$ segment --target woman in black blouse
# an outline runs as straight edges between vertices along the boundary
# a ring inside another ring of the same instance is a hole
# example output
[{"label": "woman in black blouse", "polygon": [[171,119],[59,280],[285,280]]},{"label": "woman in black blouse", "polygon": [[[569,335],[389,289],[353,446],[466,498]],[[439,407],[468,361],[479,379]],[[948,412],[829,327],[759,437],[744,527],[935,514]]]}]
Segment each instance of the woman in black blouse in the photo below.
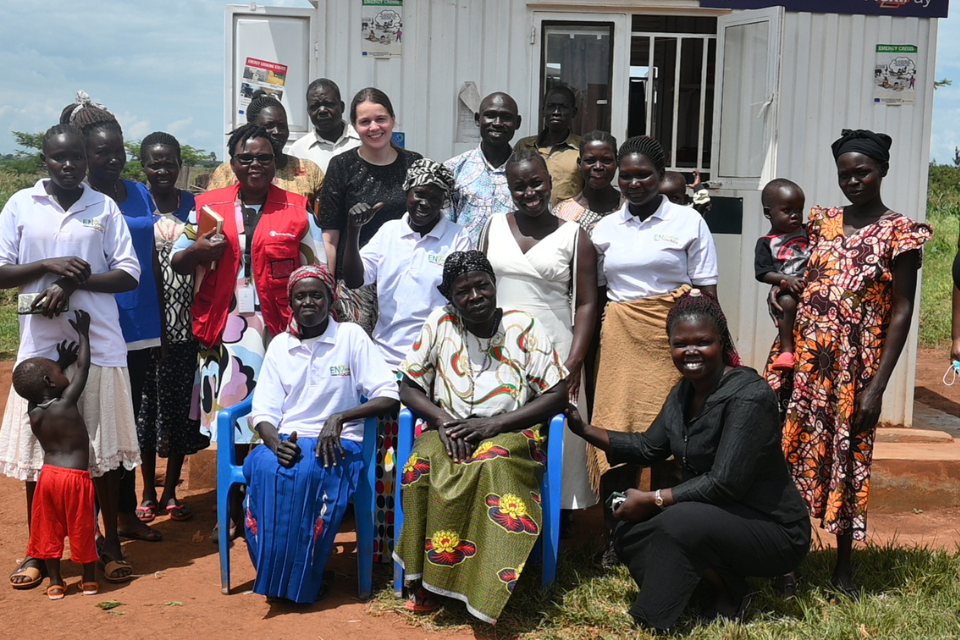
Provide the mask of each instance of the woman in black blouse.
[{"label": "woman in black blouse", "polygon": [[[341,239],[345,241],[348,216],[373,208],[377,212],[361,231],[358,245],[362,248],[385,222],[402,217],[406,210],[406,192],[402,187],[408,168],[421,154],[401,149],[391,142],[396,119],[390,99],[379,89],[368,87],[355,94],[350,107],[351,121],[361,140],[361,147],[333,156],[328,167],[322,191],[319,222],[322,229],[329,266],[336,265],[335,274],[339,282],[342,277],[342,250]],[[350,291],[340,285],[339,310],[340,319],[359,322],[370,334],[376,321],[376,290],[371,287]]]},{"label": "woman in black blouse", "polygon": [[614,533],[615,550],[641,589],[630,612],[639,625],[663,630],[674,626],[701,578],[714,588],[714,597],[704,614],[739,619],[751,598],[746,576],[779,576],[795,569],[810,548],[810,523],[804,503],[789,474],[781,450],[777,400],[770,386],[753,369],[735,366],[736,354],[723,313],[714,297],[695,289],[680,298],[668,315],[667,326],[673,362],[684,377],[671,391],[658,417],[645,433],[618,433],[585,424],[572,405],[567,411],[569,429],[603,451],[612,465],[626,463],[649,465],[673,455],[683,466],[683,481],[671,489],[646,492],[631,488],[613,516],[621,521]]}]

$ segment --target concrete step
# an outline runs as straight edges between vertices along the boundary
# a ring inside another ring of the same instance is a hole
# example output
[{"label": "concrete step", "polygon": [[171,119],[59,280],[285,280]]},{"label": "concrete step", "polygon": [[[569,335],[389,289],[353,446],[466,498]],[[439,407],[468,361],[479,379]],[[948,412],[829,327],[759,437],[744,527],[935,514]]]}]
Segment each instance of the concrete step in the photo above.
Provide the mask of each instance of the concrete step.
[{"label": "concrete step", "polygon": [[898,513],[916,510],[927,511],[960,507],[960,418],[938,410],[917,401],[914,408],[914,429],[882,428],[878,430],[873,463],[870,510],[879,513]]}]

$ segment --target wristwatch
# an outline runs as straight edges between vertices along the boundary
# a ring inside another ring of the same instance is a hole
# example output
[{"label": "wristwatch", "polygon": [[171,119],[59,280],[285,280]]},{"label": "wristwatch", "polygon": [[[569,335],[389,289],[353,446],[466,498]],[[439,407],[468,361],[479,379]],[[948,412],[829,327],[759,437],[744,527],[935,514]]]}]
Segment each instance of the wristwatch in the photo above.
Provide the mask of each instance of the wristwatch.
[{"label": "wristwatch", "polygon": [[656,489],[655,494],[654,501],[657,507],[661,509],[661,510],[665,508],[663,498],[660,489]]}]

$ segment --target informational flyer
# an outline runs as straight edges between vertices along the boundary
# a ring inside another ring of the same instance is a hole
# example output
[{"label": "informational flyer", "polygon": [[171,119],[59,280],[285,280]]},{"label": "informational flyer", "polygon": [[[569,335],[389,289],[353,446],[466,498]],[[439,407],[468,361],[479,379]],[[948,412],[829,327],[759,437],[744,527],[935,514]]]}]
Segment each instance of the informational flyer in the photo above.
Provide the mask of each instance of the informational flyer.
[{"label": "informational flyer", "polygon": [[914,45],[879,44],[876,48],[876,64],[874,74],[875,96],[875,102],[891,106],[910,105],[915,104],[918,79],[918,47]]},{"label": "informational flyer", "polygon": [[402,53],[403,4],[402,0],[361,0],[361,43],[362,55],[377,58],[399,58]]},{"label": "informational flyer", "polygon": [[244,115],[247,107],[256,93],[261,91],[280,100],[283,94],[288,66],[277,63],[265,61],[248,57],[243,68],[238,105],[239,114]]}]

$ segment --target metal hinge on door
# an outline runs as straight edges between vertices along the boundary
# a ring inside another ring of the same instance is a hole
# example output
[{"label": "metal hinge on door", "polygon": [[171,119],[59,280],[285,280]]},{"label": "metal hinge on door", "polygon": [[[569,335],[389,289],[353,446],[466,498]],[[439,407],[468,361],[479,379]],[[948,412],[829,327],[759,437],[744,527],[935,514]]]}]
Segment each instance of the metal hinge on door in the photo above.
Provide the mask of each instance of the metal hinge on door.
[{"label": "metal hinge on door", "polygon": [[530,44],[532,45],[536,44],[537,29],[536,26],[532,26],[534,27],[531,27],[530,40]]}]

